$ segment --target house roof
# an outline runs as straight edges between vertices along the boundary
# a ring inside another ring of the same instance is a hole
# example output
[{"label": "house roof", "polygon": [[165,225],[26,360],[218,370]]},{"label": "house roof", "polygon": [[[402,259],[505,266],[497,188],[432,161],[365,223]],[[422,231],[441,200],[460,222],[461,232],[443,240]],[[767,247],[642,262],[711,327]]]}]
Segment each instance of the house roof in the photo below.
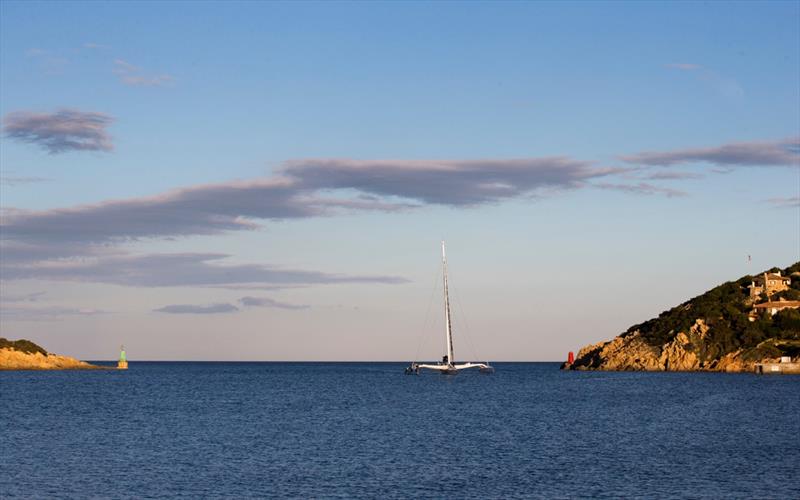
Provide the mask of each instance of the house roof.
[{"label": "house roof", "polygon": [[[788,276],[784,276],[777,274],[768,273],[766,276],[767,280],[773,280],[790,281],[790,278]],[[754,281],[759,282],[763,282],[764,280],[764,276],[762,273],[762,275],[755,276]]]}]

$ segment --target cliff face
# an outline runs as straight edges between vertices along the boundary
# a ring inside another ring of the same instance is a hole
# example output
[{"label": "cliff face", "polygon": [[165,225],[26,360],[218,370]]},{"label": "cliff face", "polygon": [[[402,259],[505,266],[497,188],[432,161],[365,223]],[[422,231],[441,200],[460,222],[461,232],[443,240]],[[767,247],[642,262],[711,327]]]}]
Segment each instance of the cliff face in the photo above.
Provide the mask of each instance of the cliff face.
[{"label": "cliff face", "polygon": [[[71,357],[64,356],[60,356],[50,353],[30,342],[26,341],[9,342],[4,339],[0,339],[0,361],[0,370],[56,370],[79,369],[95,369],[100,367],[98,367]],[[20,349],[14,348],[21,345]],[[18,344],[22,342],[27,344]]]},{"label": "cliff face", "polygon": [[[640,332],[617,337],[610,341],[587,346],[580,350],[573,364],[565,364],[562,368],[578,370],[639,371],[712,371],[735,372],[754,372],[756,363],[777,363],[780,358],[762,354],[765,349],[774,347],[774,341],[769,341],[754,349],[741,349],[716,357],[710,354],[707,343],[708,328],[700,318],[689,332],[680,332],[670,341],[659,347],[650,345],[644,340]],[[799,357],[793,361],[800,361]]]},{"label": "cliff face", "polygon": [[[800,362],[800,310],[788,309],[774,315],[766,313],[756,317],[750,317],[754,300],[748,296],[747,287],[751,281],[751,277],[744,277],[737,281],[723,284],[662,314],[658,317],[635,326],[611,340],[587,346],[579,351],[574,362],[562,365],[562,369],[587,370],[691,371],[753,372],[757,363],[776,363],[783,356],[789,356],[793,362]],[[800,294],[800,262],[784,270],[785,275],[792,275],[792,287],[784,292],[791,300]]]}]

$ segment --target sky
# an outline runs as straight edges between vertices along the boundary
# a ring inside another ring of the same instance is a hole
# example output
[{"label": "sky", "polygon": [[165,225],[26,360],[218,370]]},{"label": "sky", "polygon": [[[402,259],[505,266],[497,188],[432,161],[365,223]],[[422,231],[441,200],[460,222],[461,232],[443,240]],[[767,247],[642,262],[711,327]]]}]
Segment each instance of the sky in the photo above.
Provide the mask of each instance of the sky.
[{"label": "sky", "polygon": [[0,3],[0,336],[31,339],[52,351],[89,360],[114,359],[124,343],[130,360],[434,360],[444,353],[440,242],[447,241],[455,352],[458,360],[558,361],[585,345],[605,340],[723,282],[800,260],[800,2],[372,2],[4,2]]}]

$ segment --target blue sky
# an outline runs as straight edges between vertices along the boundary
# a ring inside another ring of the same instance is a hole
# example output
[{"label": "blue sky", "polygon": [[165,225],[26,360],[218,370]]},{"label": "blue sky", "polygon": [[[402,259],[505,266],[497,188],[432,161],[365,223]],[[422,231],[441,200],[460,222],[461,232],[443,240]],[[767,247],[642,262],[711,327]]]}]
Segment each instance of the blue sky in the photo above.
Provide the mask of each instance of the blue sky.
[{"label": "blue sky", "polygon": [[[800,6],[795,2],[723,3],[495,3],[7,2],[0,3],[0,113],[4,119],[0,165],[3,217],[1,294],[3,335],[38,340],[48,348],[86,358],[108,358],[125,342],[133,359],[404,359],[439,356],[441,319],[426,312],[437,272],[439,239],[448,240],[454,284],[463,302],[462,327],[483,358],[548,361],[615,334],[723,281],[800,259],[800,27]],[[423,334],[422,354],[414,353]]]}]

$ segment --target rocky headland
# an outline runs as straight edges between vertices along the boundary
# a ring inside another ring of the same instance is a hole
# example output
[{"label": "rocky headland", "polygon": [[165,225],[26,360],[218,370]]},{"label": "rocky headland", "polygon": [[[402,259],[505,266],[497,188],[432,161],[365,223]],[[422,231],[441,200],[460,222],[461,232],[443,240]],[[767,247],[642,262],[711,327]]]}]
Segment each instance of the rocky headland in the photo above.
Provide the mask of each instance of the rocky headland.
[{"label": "rocky headland", "polygon": [[800,363],[800,262],[782,270],[775,268],[756,276],[745,276],[734,282],[728,282],[665,312],[655,318],[632,327],[612,340],[586,346],[580,350],[572,363],[564,363],[561,369],[580,370],[636,371],[697,371],[754,372],[757,364],[781,362],[781,358],[789,357],[792,363]]},{"label": "rocky headland", "polygon": [[11,341],[0,337],[0,370],[75,370],[98,369],[102,368],[68,356],[61,356],[50,353],[36,344],[27,340]]}]

